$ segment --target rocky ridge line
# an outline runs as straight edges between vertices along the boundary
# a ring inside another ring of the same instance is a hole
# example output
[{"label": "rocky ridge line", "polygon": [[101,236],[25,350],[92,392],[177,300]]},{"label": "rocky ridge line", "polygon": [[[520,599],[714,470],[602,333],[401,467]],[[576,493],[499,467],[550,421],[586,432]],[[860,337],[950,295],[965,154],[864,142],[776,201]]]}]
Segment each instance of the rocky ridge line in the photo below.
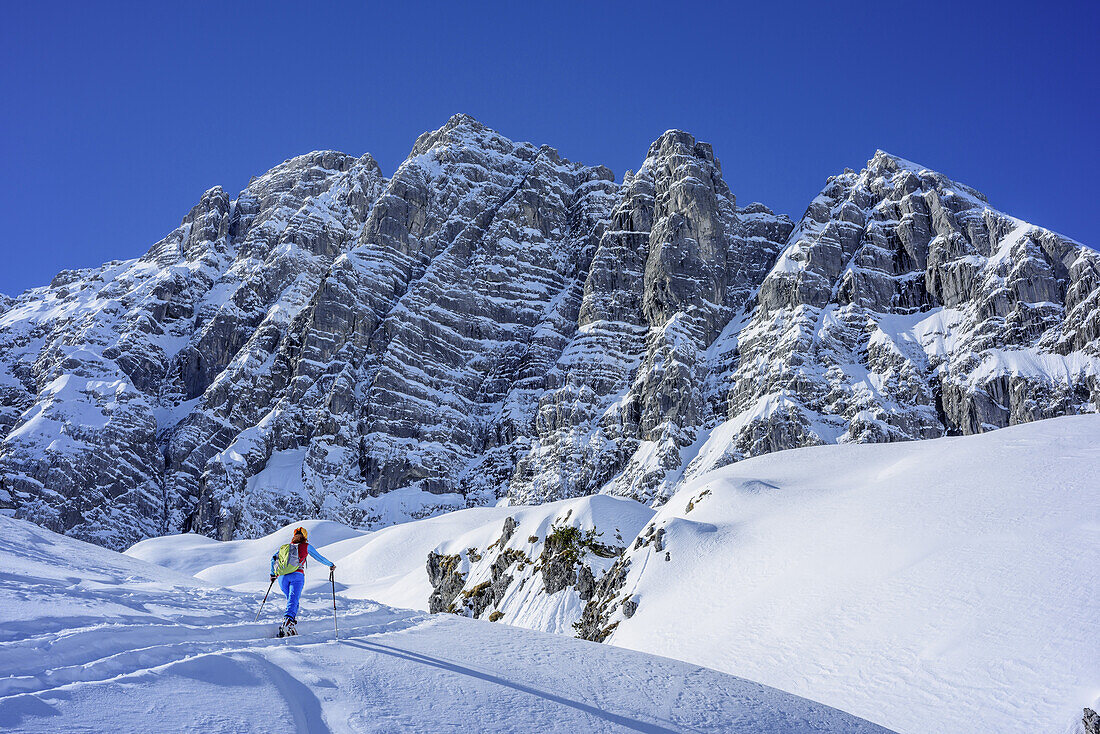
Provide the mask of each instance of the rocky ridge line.
[{"label": "rocky ridge line", "polygon": [[301,516],[326,517],[364,528],[500,500],[539,502],[604,492],[660,505],[684,479],[748,456],[817,443],[907,440],[979,432],[1030,420],[1100,409],[1100,256],[1077,243],[994,210],[975,190],[879,150],[863,170],[832,176],[797,224],[757,203],[739,208],[710,145],[670,130],[652,144],[641,166],[617,184],[607,168],[568,162],[550,147],[512,142],[467,116],[459,115],[416,141],[408,159],[387,179],[372,158],[323,151],[293,158],[254,180],[234,199],[218,187],[208,191],[174,231],[139,259],[59,274],[51,284],[0,302],[0,508],[63,532],[118,548],[150,535],[193,530],[224,538],[258,535]]}]

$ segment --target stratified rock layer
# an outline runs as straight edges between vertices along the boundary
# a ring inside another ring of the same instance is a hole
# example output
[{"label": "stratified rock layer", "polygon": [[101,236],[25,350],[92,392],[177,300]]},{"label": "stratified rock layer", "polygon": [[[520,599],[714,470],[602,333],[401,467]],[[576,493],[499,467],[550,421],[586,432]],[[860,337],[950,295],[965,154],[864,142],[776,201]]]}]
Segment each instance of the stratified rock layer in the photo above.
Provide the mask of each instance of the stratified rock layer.
[{"label": "stratified rock layer", "polygon": [[0,508],[60,531],[119,548],[150,535],[191,529],[224,538],[257,535],[301,516],[327,517],[365,528],[497,500],[538,502],[607,491],[659,505],[685,477],[759,453],[816,443],[907,440],[983,430],[1100,407],[1100,257],[1076,242],[1001,214],[972,189],[880,151],[862,172],[833,176],[797,225],[759,204],[738,207],[711,147],[678,130],[655,140],[638,171],[617,184],[608,169],[569,162],[549,147],[514,142],[460,114],[416,141],[408,159],[387,179],[372,158],[322,151],[292,159],[254,180],[234,199],[219,188],[209,190],[173,232],[137,260],[60,273],[49,286],[0,300]]}]

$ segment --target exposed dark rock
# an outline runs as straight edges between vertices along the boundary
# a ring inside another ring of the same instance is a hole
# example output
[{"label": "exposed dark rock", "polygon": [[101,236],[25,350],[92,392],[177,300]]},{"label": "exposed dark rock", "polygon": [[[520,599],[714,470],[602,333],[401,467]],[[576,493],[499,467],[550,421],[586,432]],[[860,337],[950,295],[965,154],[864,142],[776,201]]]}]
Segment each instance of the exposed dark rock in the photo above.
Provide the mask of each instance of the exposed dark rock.
[{"label": "exposed dark rock", "polygon": [[[467,588],[465,584],[469,575],[457,572],[462,560],[461,555],[443,555],[433,552],[429,553],[427,564],[428,576],[433,589],[429,599],[429,611],[433,613],[445,611],[478,618],[487,610],[499,605],[514,577],[506,571],[517,563],[522,567],[532,561],[523,552],[513,549],[498,549],[489,567],[489,579]],[[479,563],[492,551],[488,548],[484,554],[476,548],[469,548],[466,553],[470,566]]]},{"label": "exposed dark rock", "polygon": [[458,572],[460,556],[439,554],[433,551],[429,553],[427,561],[427,572],[433,590],[429,598],[429,612],[434,613],[446,611],[453,611],[453,603],[458,596],[462,592],[466,575]]},{"label": "exposed dark rock", "polygon": [[548,594],[553,594],[567,587],[576,585],[577,579],[576,567],[579,562],[581,553],[580,530],[573,526],[560,526],[554,528],[547,536],[539,561],[542,574],[544,591]]},{"label": "exposed dark rock", "polygon": [[1100,714],[1090,708],[1085,707],[1082,721],[1085,734],[1100,734]]},{"label": "exposed dark rock", "polygon": [[580,599],[587,602],[592,596],[596,589],[596,580],[591,569],[588,566],[582,565],[577,576],[576,590]]},{"label": "exposed dark rock", "polygon": [[610,622],[611,616],[620,605],[618,594],[625,583],[631,560],[623,554],[615,563],[599,580],[594,591],[583,610],[581,618],[574,626],[577,637],[602,643],[613,633],[619,622]]},{"label": "exposed dark rock", "polygon": [[505,520],[501,537],[497,542],[500,547],[503,548],[514,534],[517,527],[516,519],[510,516]]},{"label": "exposed dark rock", "polygon": [[643,547],[652,546],[656,552],[660,552],[665,549],[664,542],[664,538],[666,531],[664,527],[657,527],[650,525],[646,527],[645,532],[641,534],[635,539],[634,550],[637,550]]}]

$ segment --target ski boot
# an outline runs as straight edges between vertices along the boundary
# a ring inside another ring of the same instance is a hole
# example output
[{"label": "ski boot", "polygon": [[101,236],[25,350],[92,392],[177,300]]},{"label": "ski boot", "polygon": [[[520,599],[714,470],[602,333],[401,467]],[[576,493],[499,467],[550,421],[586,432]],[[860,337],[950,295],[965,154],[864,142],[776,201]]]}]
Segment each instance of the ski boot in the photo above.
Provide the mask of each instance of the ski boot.
[{"label": "ski boot", "polygon": [[279,638],[297,635],[296,626],[296,619],[289,617],[285,617],[282,624],[279,629],[278,634]]}]

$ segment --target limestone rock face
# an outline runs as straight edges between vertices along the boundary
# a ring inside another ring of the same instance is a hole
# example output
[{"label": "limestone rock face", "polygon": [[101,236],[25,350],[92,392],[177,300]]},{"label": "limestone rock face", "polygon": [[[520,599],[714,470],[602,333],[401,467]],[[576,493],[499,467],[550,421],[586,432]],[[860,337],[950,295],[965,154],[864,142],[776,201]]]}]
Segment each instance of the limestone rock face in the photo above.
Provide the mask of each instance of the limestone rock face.
[{"label": "limestone rock face", "polygon": [[444,542],[428,555],[426,567],[432,590],[427,603],[432,612],[442,611],[550,631],[602,641],[613,629],[607,621],[623,600],[615,595],[624,584],[630,561],[623,558],[627,543],[653,515],[653,510],[632,501],[600,495],[517,509],[517,515],[505,517],[501,534],[490,539],[480,528]]},{"label": "limestone rock face", "polygon": [[758,204],[739,211],[710,147],[679,131],[670,131],[655,142],[638,172],[626,174],[621,195],[594,255],[585,285],[576,334],[549,373],[550,388],[541,396],[531,451],[521,459],[509,491],[513,501],[535,502],[607,491],[648,501],[660,500],[671,492],[670,476],[682,465],[681,450],[692,443],[714,409],[704,383],[727,356],[720,352],[717,362],[707,351],[734,316],[740,312],[775,257],[793,225]]},{"label": "limestone rock face", "polygon": [[368,155],[360,159],[337,153],[316,153],[289,160],[253,182],[233,201],[220,187],[209,190],[175,230],[136,261],[110,263],[98,269],[61,272],[50,285],[23,293],[0,320],[0,501],[42,525],[114,547],[124,547],[141,537],[185,528],[206,463],[237,433],[259,422],[270,409],[268,395],[274,392],[269,370],[254,369],[267,361],[293,316],[310,298],[337,252],[355,237],[383,182],[377,165]]},{"label": "limestone rock face", "polygon": [[686,468],[690,476],[748,456],[817,443],[894,441],[973,433],[1063,414],[1097,410],[1100,405],[1095,312],[1097,254],[1066,238],[992,210],[981,193],[879,150],[862,172],[832,176],[789,238],[787,246],[761,284],[752,317],[737,334],[738,365],[726,384],[725,419]]},{"label": "limestone rock face", "polygon": [[862,171],[832,176],[797,225],[757,203],[739,207],[711,147],[682,131],[666,131],[619,184],[607,168],[570,162],[549,147],[513,142],[466,115],[416,139],[408,159],[387,179],[373,159],[328,151],[299,156],[254,179],[234,198],[218,187],[206,192],[177,228],[139,259],[58,274],[48,286],[0,299],[0,509],[85,539],[120,548],[149,535],[192,530],[223,538],[254,536],[308,515],[368,528],[501,499],[531,504],[604,491],[659,505],[685,477],[754,454],[825,442],[907,440],[974,431],[1100,408],[1100,257],[1078,243],[997,212],[974,190],[880,150]]}]

